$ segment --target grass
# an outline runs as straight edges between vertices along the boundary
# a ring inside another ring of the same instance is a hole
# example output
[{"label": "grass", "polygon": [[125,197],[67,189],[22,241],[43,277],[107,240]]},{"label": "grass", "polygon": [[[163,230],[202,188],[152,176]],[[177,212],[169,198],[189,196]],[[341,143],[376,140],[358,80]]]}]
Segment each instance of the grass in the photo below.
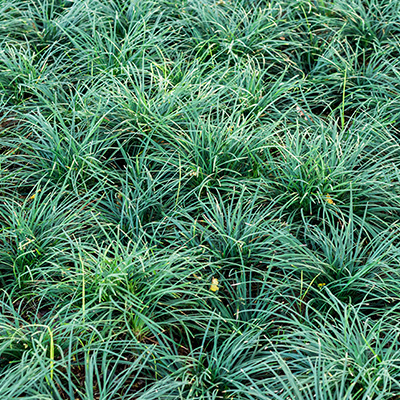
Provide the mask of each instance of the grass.
[{"label": "grass", "polygon": [[265,400],[391,400],[400,399],[400,289],[400,135],[399,2],[395,0],[224,0],[109,0],[1,0],[0,13],[0,399],[61,400],[254,399]]}]

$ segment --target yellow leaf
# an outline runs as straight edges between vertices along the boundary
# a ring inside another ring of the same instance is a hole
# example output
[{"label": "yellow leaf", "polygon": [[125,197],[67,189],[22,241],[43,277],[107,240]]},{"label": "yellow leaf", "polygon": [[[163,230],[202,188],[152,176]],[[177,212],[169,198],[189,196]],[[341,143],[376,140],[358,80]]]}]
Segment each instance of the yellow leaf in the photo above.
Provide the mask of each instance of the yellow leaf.
[{"label": "yellow leaf", "polygon": [[41,192],[41,189],[39,189],[36,193],[29,197],[29,200],[33,200],[35,197],[37,193]]},{"label": "yellow leaf", "polygon": [[328,204],[334,205],[335,204],[333,200],[332,199],[328,193],[326,196],[326,200]]},{"label": "yellow leaf", "polygon": [[214,278],[212,278],[212,283],[210,287],[210,290],[214,292],[215,292],[219,290],[218,284],[218,282],[219,284],[218,279]]}]

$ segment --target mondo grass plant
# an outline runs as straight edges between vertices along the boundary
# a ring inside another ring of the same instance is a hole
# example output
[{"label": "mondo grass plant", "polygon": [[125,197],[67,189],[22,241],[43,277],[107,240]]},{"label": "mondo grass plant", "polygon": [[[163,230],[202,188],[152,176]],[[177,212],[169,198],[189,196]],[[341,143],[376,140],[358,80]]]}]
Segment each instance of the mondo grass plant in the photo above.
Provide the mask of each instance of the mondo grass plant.
[{"label": "mondo grass plant", "polygon": [[400,400],[400,137],[399,0],[0,0],[0,400]]}]

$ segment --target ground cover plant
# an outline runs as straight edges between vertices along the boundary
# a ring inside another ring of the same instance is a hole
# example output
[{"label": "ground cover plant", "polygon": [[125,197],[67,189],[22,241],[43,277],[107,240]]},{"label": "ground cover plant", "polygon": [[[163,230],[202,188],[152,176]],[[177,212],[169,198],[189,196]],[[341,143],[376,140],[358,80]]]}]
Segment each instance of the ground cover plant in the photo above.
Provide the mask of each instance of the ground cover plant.
[{"label": "ground cover plant", "polygon": [[400,400],[400,38],[400,1],[389,0],[0,0],[0,399],[63,400],[251,399],[270,400]]}]

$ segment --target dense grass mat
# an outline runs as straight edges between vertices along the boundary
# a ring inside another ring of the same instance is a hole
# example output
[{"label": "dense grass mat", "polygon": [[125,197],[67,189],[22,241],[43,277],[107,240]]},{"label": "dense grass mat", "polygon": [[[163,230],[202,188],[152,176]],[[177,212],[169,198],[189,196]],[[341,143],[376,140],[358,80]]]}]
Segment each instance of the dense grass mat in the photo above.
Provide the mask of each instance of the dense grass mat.
[{"label": "dense grass mat", "polygon": [[218,400],[372,400],[400,398],[400,207],[400,0],[0,0],[0,399],[61,400]]}]

